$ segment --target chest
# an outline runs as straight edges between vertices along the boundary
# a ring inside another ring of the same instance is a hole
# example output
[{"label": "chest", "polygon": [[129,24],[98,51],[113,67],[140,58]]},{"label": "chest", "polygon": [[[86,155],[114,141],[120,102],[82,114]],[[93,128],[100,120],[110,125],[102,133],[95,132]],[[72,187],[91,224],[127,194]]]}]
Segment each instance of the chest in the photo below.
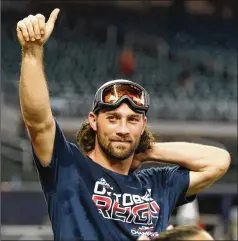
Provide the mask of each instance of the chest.
[{"label": "chest", "polygon": [[74,195],[77,199],[81,201],[80,205],[85,205],[87,210],[96,211],[102,219],[112,220],[116,220],[123,223],[142,225],[151,225],[156,223],[158,219],[162,209],[164,209],[164,197],[163,193],[157,192],[149,185],[141,183],[140,180],[127,181],[114,177],[106,175],[103,173],[98,173],[98,175],[82,175],[77,178],[77,182],[72,186]]},{"label": "chest", "polygon": [[[99,228],[99,225],[111,227],[112,229],[119,230],[123,230],[133,236],[139,236],[143,234],[157,235],[157,233],[163,226],[167,225],[168,215],[165,194],[163,190],[155,190],[147,183],[143,183],[138,180],[123,180],[114,176],[109,175],[99,171],[95,172],[90,171],[77,174],[75,173],[72,179],[72,183],[61,192],[64,202],[61,207],[61,210],[64,214],[64,220],[72,219],[74,216],[74,220],[78,220],[78,226],[95,223]],[[81,225],[81,217],[87,217]]]}]

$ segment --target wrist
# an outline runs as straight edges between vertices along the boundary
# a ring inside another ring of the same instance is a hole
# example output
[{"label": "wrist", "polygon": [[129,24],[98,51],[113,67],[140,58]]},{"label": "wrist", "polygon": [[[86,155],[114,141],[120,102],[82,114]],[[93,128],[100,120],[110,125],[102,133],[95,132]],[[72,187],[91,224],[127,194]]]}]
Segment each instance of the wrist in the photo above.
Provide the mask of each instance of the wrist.
[{"label": "wrist", "polygon": [[42,57],[43,53],[43,45],[30,45],[22,47],[22,55],[23,57],[36,58]]},{"label": "wrist", "polygon": [[153,150],[153,148],[149,149],[147,149],[143,154],[145,160],[149,160],[154,159]]}]

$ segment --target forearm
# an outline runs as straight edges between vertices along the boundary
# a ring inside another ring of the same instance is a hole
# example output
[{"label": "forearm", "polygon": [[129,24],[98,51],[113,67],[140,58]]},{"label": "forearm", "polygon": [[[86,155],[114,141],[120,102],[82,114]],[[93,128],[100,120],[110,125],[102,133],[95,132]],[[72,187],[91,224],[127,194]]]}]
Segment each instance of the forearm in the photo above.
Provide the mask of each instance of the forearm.
[{"label": "forearm", "polygon": [[194,143],[180,142],[169,142],[167,143],[156,143],[153,149],[147,152],[146,156],[150,159],[157,161],[156,160],[164,162],[176,164],[187,168],[193,171],[203,171],[211,167],[220,167],[218,168],[226,167],[228,164],[223,161],[229,159],[229,153],[222,149],[216,147],[199,144]]},{"label": "forearm", "polygon": [[39,47],[29,48],[22,51],[22,63],[21,68],[20,87],[19,85],[20,92],[20,96],[21,108],[24,120],[26,124],[30,126],[35,125],[46,122],[49,117],[53,114],[51,114],[49,94],[48,90],[45,76],[44,72],[43,59],[43,47]]}]

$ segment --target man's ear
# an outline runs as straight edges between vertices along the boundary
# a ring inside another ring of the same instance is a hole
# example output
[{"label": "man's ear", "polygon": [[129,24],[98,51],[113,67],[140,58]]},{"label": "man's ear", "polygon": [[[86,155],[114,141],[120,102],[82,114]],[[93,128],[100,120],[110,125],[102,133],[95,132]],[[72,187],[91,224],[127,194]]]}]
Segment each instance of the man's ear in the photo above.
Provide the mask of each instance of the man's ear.
[{"label": "man's ear", "polygon": [[95,131],[97,131],[97,126],[96,121],[97,117],[95,113],[91,112],[88,114],[88,118],[91,128]]},{"label": "man's ear", "polygon": [[142,136],[144,132],[147,124],[147,118],[145,115],[143,118],[143,128],[141,134]]}]

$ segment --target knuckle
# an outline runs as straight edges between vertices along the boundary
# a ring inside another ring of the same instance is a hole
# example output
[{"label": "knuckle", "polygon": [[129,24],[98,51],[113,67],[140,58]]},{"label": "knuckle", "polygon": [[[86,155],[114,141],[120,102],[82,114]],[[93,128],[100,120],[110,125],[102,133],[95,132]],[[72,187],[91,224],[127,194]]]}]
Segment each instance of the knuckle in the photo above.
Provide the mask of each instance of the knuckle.
[{"label": "knuckle", "polygon": [[25,22],[23,23],[27,25],[25,26],[31,25],[31,23],[29,19],[28,18],[24,18],[23,22]]},{"label": "knuckle", "polygon": [[17,27],[17,29],[22,31],[22,32],[26,31],[26,27],[24,23],[20,23]]},{"label": "knuckle", "polygon": [[36,24],[38,23],[38,19],[35,17],[36,18],[32,19],[32,21],[35,25]]},{"label": "knuckle", "polygon": [[45,19],[44,15],[40,14],[36,14],[36,18],[38,18],[44,20]]},{"label": "knuckle", "polygon": [[32,16],[28,19],[34,24],[36,24],[38,21],[36,17]]},{"label": "knuckle", "polygon": [[18,29],[19,28],[20,28],[24,27],[22,25],[22,21],[19,21],[17,24]]}]

